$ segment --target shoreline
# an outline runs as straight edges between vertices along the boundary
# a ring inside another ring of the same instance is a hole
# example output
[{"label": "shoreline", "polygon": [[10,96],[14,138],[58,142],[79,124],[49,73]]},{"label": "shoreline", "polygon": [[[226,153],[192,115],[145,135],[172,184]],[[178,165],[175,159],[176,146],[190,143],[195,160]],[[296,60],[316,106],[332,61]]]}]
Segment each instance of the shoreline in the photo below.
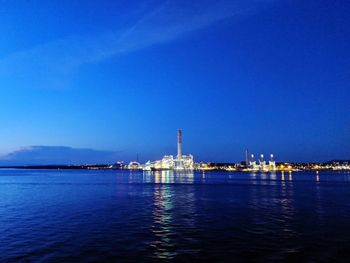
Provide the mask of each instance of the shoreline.
[{"label": "shoreline", "polygon": [[[164,169],[149,171],[145,171],[141,169],[135,169],[119,168],[111,167],[111,165],[29,165],[27,166],[0,166],[0,170],[4,169],[33,170],[114,170],[133,171],[156,172],[167,171],[171,171],[178,172],[173,170],[164,170]],[[292,172],[313,171],[317,172],[324,171],[350,171],[349,168],[342,169],[336,168],[337,169],[331,168],[320,168],[318,169],[306,169],[308,168],[303,169],[297,168],[287,169],[281,170],[283,169],[278,169],[271,171],[250,170],[242,169],[227,169],[223,168],[203,169],[195,169],[191,171],[196,172],[194,171],[202,172],[220,171],[225,172],[234,172],[257,173],[262,173],[285,172]],[[187,172],[185,171],[178,171],[181,172]]]}]

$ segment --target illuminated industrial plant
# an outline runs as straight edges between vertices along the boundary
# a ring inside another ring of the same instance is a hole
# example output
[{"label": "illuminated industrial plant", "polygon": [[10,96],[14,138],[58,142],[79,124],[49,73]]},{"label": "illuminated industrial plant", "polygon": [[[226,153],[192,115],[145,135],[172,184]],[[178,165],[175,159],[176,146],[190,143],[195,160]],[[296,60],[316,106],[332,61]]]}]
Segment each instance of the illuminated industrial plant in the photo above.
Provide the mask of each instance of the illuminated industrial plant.
[{"label": "illuminated industrial plant", "polygon": [[145,163],[142,167],[142,169],[146,171],[157,170],[173,170],[180,171],[193,170],[194,168],[193,156],[191,154],[189,155],[183,155],[182,152],[182,130],[180,129],[178,130],[177,143],[177,155],[175,159],[173,155],[166,155],[160,160],[155,161],[153,162],[149,161]]},{"label": "illuminated industrial plant", "polygon": [[258,158],[258,163],[255,159],[255,158],[254,154],[251,155],[251,159],[248,163],[247,168],[248,171],[261,171],[265,172],[270,171],[275,171],[276,169],[276,162],[275,162],[273,154],[270,155],[270,159],[268,163],[264,160],[264,156],[265,155],[261,154],[259,160]]}]

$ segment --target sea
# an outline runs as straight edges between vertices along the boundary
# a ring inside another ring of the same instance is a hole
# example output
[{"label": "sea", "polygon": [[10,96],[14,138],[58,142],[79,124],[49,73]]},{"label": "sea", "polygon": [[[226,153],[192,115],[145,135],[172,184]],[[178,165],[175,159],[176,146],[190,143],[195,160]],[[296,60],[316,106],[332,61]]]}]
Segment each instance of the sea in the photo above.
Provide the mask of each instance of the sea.
[{"label": "sea", "polygon": [[169,171],[150,172],[119,170],[42,170],[0,169],[0,262],[350,262],[350,171],[324,171],[259,173],[214,171],[177,173]]}]

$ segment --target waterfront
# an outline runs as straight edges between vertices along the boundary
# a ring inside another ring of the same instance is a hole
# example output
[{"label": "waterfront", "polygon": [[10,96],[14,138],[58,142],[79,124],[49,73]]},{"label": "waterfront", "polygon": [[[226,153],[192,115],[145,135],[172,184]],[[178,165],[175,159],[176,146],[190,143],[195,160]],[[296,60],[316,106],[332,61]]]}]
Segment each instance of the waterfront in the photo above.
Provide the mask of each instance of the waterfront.
[{"label": "waterfront", "polygon": [[174,173],[170,171],[152,172],[113,170],[105,171],[71,170],[0,170],[0,261],[12,262],[25,261],[33,262],[110,261],[133,262],[162,260],[191,261],[280,261],[284,260],[323,261],[340,261],[350,256],[350,173],[342,171],[275,173],[209,172]]}]

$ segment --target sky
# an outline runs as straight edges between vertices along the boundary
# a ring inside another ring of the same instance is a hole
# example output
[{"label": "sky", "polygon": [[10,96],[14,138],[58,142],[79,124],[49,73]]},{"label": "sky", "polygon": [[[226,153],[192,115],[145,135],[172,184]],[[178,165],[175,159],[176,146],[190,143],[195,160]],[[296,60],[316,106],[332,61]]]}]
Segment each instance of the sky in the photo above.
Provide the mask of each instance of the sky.
[{"label": "sky", "polygon": [[350,159],[350,28],[350,1],[296,0],[158,0],[140,1],[84,0],[20,1],[0,0],[0,164],[61,164],[98,163],[135,160],[137,155],[140,161],[160,159],[164,154],[176,154],[176,135],[178,127],[183,129],[183,152],[193,154],[195,161],[236,162],[243,160],[245,148],[251,153],[274,154],[277,161],[324,161],[338,159]]}]

